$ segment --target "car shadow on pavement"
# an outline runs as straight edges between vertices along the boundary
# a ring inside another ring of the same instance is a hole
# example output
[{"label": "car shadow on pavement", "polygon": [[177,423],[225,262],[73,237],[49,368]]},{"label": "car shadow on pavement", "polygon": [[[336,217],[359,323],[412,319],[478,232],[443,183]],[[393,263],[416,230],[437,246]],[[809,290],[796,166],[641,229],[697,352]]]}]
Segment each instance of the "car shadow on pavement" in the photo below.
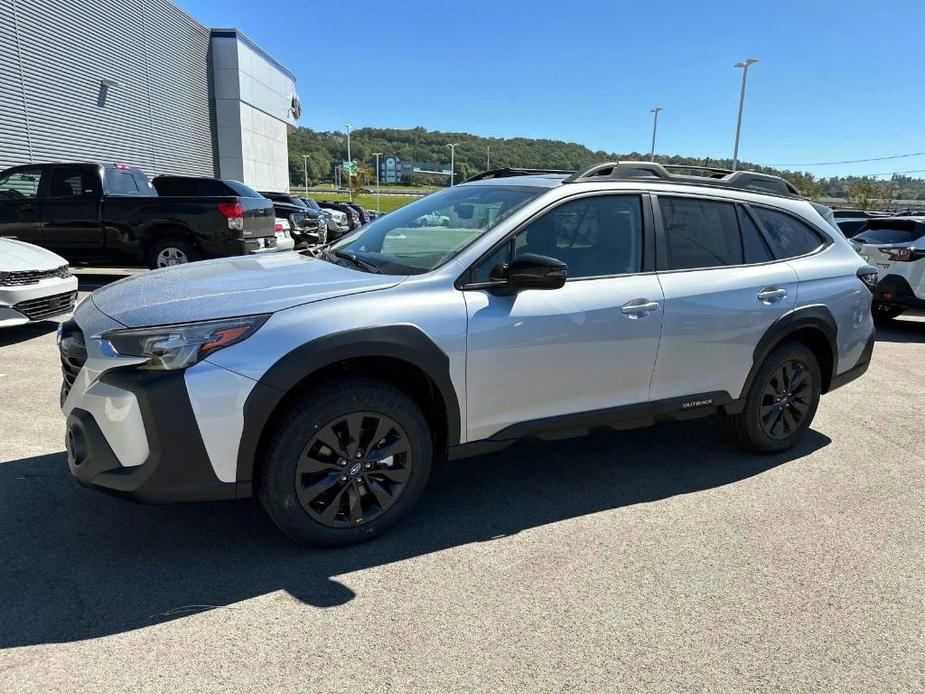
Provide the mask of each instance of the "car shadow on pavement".
[{"label": "car shadow on pavement", "polygon": [[925,321],[919,320],[911,320],[899,318],[878,326],[875,337],[876,341],[900,343],[925,343]]},{"label": "car shadow on pavement", "polygon": [[58,327],[59,323],[52,320],[46,320],[0,330],[0,347],[12,345],[27,341],[56,331]]},{"label": "car shadow on pavement", "polygon": [[710,419],[627,432],[598,432],[582,438],[552,442],[525,441],[503,452],[437,465],[418,509],[391,532],[368,543],[337,549],[310,549],[292,543],[274,528],[255,501],[159,506],[135,505],[78,486],[68,475],[64,452],[0,464],[0,648],[87,639],[136,629],[281,590],[310,605],[328,608],[351,600],[355,593],[331,577],[471,543],[484,542],[562,520],[709,489],[741,480],[803,458],[831,441],[812,429],[798,446],[785,453],[766,456],[746,454],[725,441]]}]

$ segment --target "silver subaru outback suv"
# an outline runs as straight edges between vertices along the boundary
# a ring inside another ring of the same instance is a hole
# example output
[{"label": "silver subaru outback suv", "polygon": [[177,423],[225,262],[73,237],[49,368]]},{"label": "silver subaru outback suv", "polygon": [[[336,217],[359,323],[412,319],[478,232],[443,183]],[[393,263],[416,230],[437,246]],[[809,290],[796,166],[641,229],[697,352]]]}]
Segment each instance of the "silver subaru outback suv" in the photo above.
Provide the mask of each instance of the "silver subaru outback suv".
[{"label": "silver subaru outback suv", "polygon": [[462,457],[502,448],[519,439],[718,415],[736,441],[759,454],[793,447],[810,425],[822,395],[865,373],[874,347],[871,302],[877,273],[782,179],[755,173],[675,168],[640,161],[599,164],[574,173],[503,169],[486,173],[405,206],[315,253],[210,260],[156,271],[94,291],[59,332],[64,379],[62,397],[70,472],[83,484],[136,500],[152,502],[232,499],[256,495],[278,527],[294,539],[311,544],[343,545],[378,535],[406,514],[424,491],[433,460]]}]

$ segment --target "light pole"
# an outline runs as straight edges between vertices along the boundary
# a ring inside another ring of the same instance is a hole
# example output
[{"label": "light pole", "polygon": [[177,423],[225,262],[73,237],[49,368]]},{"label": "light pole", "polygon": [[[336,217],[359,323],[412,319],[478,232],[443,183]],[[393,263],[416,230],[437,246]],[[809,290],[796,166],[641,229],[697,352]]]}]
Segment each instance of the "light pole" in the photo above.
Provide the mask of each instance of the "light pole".
[{"label": "light pole", "polygon": [[742,62],[739,62],[734,65],[735,68],[742,68],[743,71],[742,76],[738,114],[732,168],[733,172],[737,170],[739,143],[746,87],[747,75],[749,66],[757,62],[757,59],[749,58]]},{"label": "light pole", "polygon": [[455,147],[458,146],[458,143],[454,143],[446,145],[451,148],[451,180],[450,187],[454,186],[455,180]]},{"label": "light pole", "polygon": [[653,130],[652,135],[652,141],[650,153],[650,161],[654,161],[654,154],[656,139],[657,128],[658,118],[659,112],[664,109],[661,107],[654,107],[649,111],[654,114]]},{"label": "light pole", "polygon": [[379,158],[383,153],[377,152],[378,153],[373,153],[376,158],[376,185],[377,207],[377,215],[380,211],[380,177]]},{"label": "light pole", "polygon": [[490,163],[490,145],[487,145],[486,150],[487,150],[486,159],[486,171],[490,171],[491,170]]},{"label": "light pole", "polygon": [[350,123],[345,125],[347,132],[347,158],[348,166],[347,177],[350,200],[352,203],[352,184],[351,186],[353,173],[352,170],[351,145],[350,135],[351,137],[351,127]]},{"label": "light pole", "polygon": [[308,191],[308,175],[307,162],[310,155],[303,154],[304,170],[304,179],[305,193],[307,197]]}]

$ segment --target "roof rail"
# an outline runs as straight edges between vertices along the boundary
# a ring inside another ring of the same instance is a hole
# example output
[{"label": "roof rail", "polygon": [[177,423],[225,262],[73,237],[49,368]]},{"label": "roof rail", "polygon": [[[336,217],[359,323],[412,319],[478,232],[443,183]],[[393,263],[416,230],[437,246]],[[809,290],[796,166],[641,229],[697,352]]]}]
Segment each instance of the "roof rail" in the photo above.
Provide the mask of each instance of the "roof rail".
[{"label": "roof rail", "polygon": [[488,179],[528,175],[547,174],[557,174],[568,175],[576,173],[571,170],[543,169],[522,168],[514,167],[506,167],[479,173],[465,180],[466,183],[476,181]]},{"label": "roof rail", "polygon": [[[667,182],[694,185],[723,187],[788,197],[801,197],[799,191],[791,184],[780,177],[749,171],[732,171],[717,168],[682,165],[671,165],[665,166],[654,162],[622,161],[601,163],[585,167],[566,179],[564,183],[586,182],[596,180],[612,180],[655,179]],[[674,173],[677,171],[685,171],[691,173]]]}]

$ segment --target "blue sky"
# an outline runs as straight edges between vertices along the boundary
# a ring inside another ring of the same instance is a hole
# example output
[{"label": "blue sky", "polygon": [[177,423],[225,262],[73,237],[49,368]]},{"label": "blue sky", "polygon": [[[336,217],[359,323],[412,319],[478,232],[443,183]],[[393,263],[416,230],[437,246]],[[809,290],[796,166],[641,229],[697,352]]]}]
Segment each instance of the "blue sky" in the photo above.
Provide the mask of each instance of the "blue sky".
[{"label": "blue sky", "polygon": [[[731,157],[741,74],[732,64],[749,56],[761,61],[750,68],[740,158],[771,165],[851,160],[925,151],[925,40],[925,2],[919,0],[708,1],[538,0],[397,1],[299,2],[272,0],[177,0],[181,7],[208,26],[237,26],[296,74],[305,112],[300,124],[319,130],[344,129],[342,125],[425,128],[503,137],[520,136],[570,140],[610,152],[649,151],[652,106],[661,106],[657,152],[696,156]],[[884,173],[925,169],[924,156],[832,166],[800,166],[819,175]]]}]

